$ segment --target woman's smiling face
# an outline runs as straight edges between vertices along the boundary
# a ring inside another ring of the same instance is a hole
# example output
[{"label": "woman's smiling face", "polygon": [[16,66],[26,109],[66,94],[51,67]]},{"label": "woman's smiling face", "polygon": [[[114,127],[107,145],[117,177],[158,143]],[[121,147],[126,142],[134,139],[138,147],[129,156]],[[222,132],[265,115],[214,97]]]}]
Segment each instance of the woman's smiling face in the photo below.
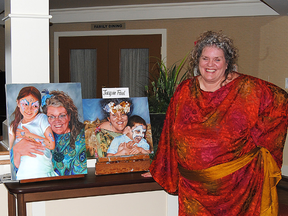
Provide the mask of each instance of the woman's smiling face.
[{"label": "woman's smiling face", "polygon": [[19,107],[20,111],[21,115],[22,113],[23,118],[22,122],[24,123],[32,121],[35,118],[39,111],[40,105],[39,101],[34,96],[30,95],[27,96],[22,98],[17,101],[17,106]]},{"label": "woman's smiling face", "polygon": [[216,83],[218,83],[224,80],[225,74],[225,70],[227,69],[227,65],[224,54],[223,50],[214,46],[208,46],[203,49],[202,54],[200,57],[199,62],[199,70],[204,82],[211,84]]},{"label": "woman's smiling face", "polygon": [[126,126],[128,122],[128,118],[127,114],[124,113],[120,111],[116,111],[118,112],[111,114],[113,113],[110,113],[110,117],[108,119],[110,122],[112,126],[115,130],[115,132],[122,133]]},{"label": "woman's smiling face", "polygon": [[47,112],[48,120],[51,126],[53,132],[57,134],[64,134],[70,132],[69,124],[70,120],[70,116],[68,114],[66,110],[63,106],[58,107],[48,106],[47,108]]}]

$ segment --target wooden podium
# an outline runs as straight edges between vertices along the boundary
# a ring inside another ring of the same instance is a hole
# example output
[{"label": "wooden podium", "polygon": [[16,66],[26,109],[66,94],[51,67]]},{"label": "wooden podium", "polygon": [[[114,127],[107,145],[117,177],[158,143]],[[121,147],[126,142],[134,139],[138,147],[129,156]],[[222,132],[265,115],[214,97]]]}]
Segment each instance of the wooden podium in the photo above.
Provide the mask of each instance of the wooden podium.
[{"label": "wooden podium", "polygon": [[119,156],[115,156],[98,158],[98,160],[95,167],[95,175],[118,174],[117,173],[137,172],[142,171],[148,171],[151,161],[149,154],[138,154],[140,155]]}]

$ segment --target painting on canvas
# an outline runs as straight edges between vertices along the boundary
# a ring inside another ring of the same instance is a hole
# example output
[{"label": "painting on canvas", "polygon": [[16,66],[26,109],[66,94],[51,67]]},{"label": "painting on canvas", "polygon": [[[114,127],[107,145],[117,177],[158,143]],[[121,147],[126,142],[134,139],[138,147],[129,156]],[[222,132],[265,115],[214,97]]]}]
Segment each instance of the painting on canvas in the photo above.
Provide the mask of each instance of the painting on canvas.
[{"label": "painting on canvas", "polygon": [[83,109],[85,128],[86,139],[87,157],[90,158],[97,158],[115,156],[122,156],[144,154],[150,154],[153,150],[150,119],[148,105],[148,101],[146,97],[134,97],[130,98],[99,99],[83,99]]},{"label": "painting on canvas", "polygon": [[39,179],[66,176],[87,174],[87,166],[83,112],[82,104],[81,87],[80,83],[48,83],[46,84],[6,84],[6,93],[7,116],[9,127],[9,144],[11,167],[11,180]]}]

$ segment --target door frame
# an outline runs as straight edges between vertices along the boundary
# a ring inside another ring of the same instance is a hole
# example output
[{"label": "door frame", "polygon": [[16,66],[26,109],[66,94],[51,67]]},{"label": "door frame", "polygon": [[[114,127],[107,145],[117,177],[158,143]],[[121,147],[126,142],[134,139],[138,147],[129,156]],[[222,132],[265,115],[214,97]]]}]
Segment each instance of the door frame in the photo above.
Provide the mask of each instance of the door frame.
[{"label": "door frame", "polygon": [[59,54],[58,56],[59,50],[59,37],[65,37],[86,36],[101,36],[122,35],[147,35],[160,34],[162,35],[161,42],[161,53],[162,59],[166,58],[167,54],[167,29],[142,29],[138,30],[112,30],[90,31],[76,31],[58,32],[54,32],[54,83],[58,83],[59,81]]}]

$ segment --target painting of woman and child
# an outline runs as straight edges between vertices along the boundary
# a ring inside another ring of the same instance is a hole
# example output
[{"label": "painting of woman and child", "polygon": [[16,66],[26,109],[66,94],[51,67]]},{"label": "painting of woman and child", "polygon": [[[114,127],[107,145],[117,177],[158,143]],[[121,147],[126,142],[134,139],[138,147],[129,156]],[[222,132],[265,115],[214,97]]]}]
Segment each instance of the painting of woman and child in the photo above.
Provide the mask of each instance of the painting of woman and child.
[{"label": "painting of woman and child", "polygon": [[87,174],[87,163],[83,113],[80,83],[56,83],[54,84],[6,84],[6,91],[7,117],[9,125],[9,143],[11,167],[11,180],[17,180],[32,179],[83,174]]},{"label": "painting of woman and child", "polygon": [[83,99],[83,109],[85,129],[87,156],[89,158],[93,158],[115,156],[146,154],[152,153],[153,149],[149,111],[147,98],[143,97],[137,97],[133,98],[125,98],[103,99]]}]

